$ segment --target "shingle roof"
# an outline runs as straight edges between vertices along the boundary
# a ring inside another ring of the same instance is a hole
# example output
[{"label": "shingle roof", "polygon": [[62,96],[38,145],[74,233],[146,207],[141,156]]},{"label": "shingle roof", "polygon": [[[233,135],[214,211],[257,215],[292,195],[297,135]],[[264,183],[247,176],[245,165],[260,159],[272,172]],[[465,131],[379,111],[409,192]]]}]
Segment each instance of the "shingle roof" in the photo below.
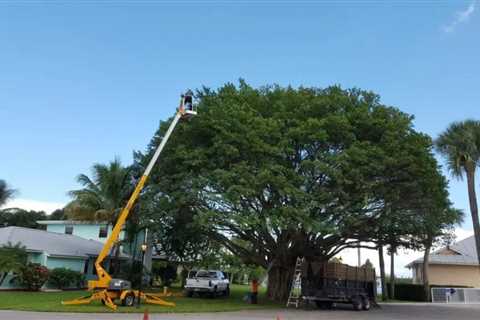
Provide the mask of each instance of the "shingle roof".
[{"label": "shingle roof", "polygon": [[77,236],[50,232],[36,229],[17,227],[5,227],[0,229],[0,245],[6,244],[9,242],[13,244],[20,243],[27,248],[27,251],[43,251],[50,255],[61,256],[83,257],[94,256],[98,255],[103,246],[103,243],[92,240],[87,240]]},{"label": "shingle roof", "polygon": [[[449,246],[448,249],[449,249],[458,253],[458,255],[445,255],[439,254],[436,252],[442,251],[443,248],[429,255],[429,264],[440,264],[463,265],[478,265],[478,262],[474,236],[470,237]],[[405,267],[411,267],[415,264],[419,264],[423,263],[423,258],[419,258],[410,263]]]},{"label": "shingle roof", "polygon": [[104,225],[109,223],[105,221],[86,221],[66,220],[40,220],[35,222],[38,224],[43,225],[78,225],[76,224],[83,225]]}]

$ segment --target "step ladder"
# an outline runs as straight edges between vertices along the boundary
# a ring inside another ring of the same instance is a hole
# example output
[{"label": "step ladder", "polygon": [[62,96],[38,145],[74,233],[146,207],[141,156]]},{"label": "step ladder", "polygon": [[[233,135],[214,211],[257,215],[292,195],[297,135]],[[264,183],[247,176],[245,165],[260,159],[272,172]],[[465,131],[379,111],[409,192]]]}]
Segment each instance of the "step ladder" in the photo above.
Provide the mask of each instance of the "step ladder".
[{"label": "step ladder", "polygon": [[305,258],[303,257],[297,257],[294,273],[292,280],[292,283],[289,295],[286,306],[288,307],[292,305],[298,308],[299,305],[301,301],[301,292],[302,272],[302,268]]}]

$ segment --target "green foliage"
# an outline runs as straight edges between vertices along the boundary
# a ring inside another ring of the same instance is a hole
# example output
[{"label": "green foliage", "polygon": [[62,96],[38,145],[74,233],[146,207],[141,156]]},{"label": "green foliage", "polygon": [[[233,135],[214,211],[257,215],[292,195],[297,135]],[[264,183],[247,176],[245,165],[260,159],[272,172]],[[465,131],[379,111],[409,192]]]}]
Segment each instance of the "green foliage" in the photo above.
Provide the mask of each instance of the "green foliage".
[{"label": "green foliage", "polygon": [[38,229],[42,227],[35,222],[39,220],[43,220],[47,219],[47,214],[43,211],[26,210],[17,208],[9,208],[7,209],[1,210],[0,219],[0,226],[13,226],[29,228]]},{"label": "green foliage", "polygon": [[443,155],[447,162],[448,167],[454,176],[463,179],[465,173],[467,180],[470,210],[475,237],[477,254],[480,263],[480,225],[478,213],[478,206],[475,187],[475,176],[477,167],[480,163],[480,121],[472,120],[467,120],[462,122],[454,122],[440,135],[436,141],[437,150]]},{"label": "green foliage", "polygon": [[473,170],[480,164],[480,121],[472,120],[466,120],[461,122],[454,122],[440,135],[436,141],[437,150],[446,158],[448,166],[453,175],[459,178],[463,178],[464,171]]},{"label": "green foliage", "polygon": [[[395,299],[399,300],[408,301],[417,301],[422,302],[426,301],[425,293],[424,290],[423,285],[417,284],[399,283],[395,283]],[[390,283],[387,283],[387,287],[390,292]]]},{"label": "green foliage", "polygon": [[44,285],[47,280],[49,276],[49,270],[45,267],[39,264],[33,263],[28,263],[20,267],[16,280],[23,287],[29,290],[33,291],[37,291]]},{"label": "green foliage", "polygon": [[3,180],[0,179],[0,207],[1,207],[9,200],[13,197],[16,191],[15,190],[8,187],[7,183]]},{"label": "green foliage", "polygon": [[171,286],[171,285],[177,278],[177,266],[163,261],[155,261],[152,265],[152,276],[160,278],[163,286]]},{"label": "green foliage", "polygon": [[[411,117],[395,108],[383,105],[374,93],[357,89],[345,90],[338,87],[330,87],[325,89],[270,86],[256,89],[241,81],[238,87],[228,84],[216,91],[205,88],[197,93],[199,115],[180,124],[162,154],[161,165],[156,167],[146,191],[151,199],[150,217],[174,235],[161,244],[167,247],[171,239],[181,239],[183,233],[194,230],[182,243],[205,244],[205,238],[216,241],[241,258],[246,265],[255,264],[267,269],[273,262],[270,292],[275,299],[285,298],[288,287],[274,288],[275,284],[289,283],[288,276],[297,256],[304,256],[312,260],[327,260],[346,248],[354,246],[360,241],[385,241],[411,234],[410,221],[425,208],[425,200],[429,200],[430,182],[441,177],[432,152],[432,142],[429,137],[414,130]],[[136,167],[144,167],[162,138],[169,124],[164,121],[152,140],[146,154],[136,153]],[[439,182],[436,186],[439,197],[447,196]],[[433,199],[435,209],[441,206]]]},{"label": "green foliage", "polygon": [[66,214],[64,209],[58,209],[54,211],[48,216],[49,221],[50,220],[66,220],[67,218]]},{"label": "green foliage", "polygon": [[82,273],[65,268],[56,268],[49,271],[48,282],[57,288],[62,289],[74,286],[81,289],[84,285],[85,278]]},{"label": "green foliage", "polygon": [[21,267],[26,264],[27,260],[27,253],[24,246],[19,243],[14,245],[9,242],[9,243],[0,247],[0,286],[2,285],[6,277],[10,272],[14,274],[20,271]]},{"label": "green foliage", "polygon": [[92,179],[85,174],[81,174],[77,177],[77,181],[85,188],[68,192],[73,199],[65,208],[65,212],[68,217],[75,220],[96,221],[106,221],[114,224],[121,208],[122,208],[131,192],[133,182],[128,169],[123,166],[118,158],[106,165],[102,164],[95,164],[92,169]]}]

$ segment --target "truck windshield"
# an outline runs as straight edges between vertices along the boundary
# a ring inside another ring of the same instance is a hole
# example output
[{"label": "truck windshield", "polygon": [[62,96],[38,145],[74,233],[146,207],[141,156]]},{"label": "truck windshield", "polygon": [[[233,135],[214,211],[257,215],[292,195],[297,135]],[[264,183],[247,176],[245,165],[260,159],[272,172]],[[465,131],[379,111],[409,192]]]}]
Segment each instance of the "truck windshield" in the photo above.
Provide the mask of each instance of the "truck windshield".
[{"label": "truck windshield", "polygon": [[198,271],[196,275],[196,277],[201,278],[215,278],[216,276],[216,272],[200,271]]}]

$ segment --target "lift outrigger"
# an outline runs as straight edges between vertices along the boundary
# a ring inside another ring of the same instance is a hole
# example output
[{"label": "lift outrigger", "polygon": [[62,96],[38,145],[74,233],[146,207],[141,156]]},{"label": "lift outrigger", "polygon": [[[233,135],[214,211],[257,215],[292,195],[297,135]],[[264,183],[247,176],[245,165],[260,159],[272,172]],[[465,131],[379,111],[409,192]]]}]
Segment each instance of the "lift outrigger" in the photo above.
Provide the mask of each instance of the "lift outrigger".
[{"label": "lift outrigger", "polygon": [[97,272],[98,280],[94,280],[88,281],[88,287],[89,295],[69,301],[62,301],[62,305],[73,305],[88,304],[93,301],[100,300],[105,305],[116,311],[117,307],[114,300],[119,300],[123,306],[133,306],[136,299],[142,299],[147,303],[165,306],[174,307],[175,303],[165,301],[161,298],[170,296],[172,294],[166,293],[159,294],[147,293],[132,289],[130,281],[112,278],[102,266],[103,262],[110,253],[113,247],[118,241],[120,233],[126,221],[148,178],[164,147],[173,131],[180,119],[190,117],[197,114],[193,107],[193,95],[191,91],[187,91],[186,95],[182,95],[179,108],[165,135],[147,166],[144,173],[135,188],[126,205],[122,210],[114,227],[103,247],[95,262],[95,267]]}]

